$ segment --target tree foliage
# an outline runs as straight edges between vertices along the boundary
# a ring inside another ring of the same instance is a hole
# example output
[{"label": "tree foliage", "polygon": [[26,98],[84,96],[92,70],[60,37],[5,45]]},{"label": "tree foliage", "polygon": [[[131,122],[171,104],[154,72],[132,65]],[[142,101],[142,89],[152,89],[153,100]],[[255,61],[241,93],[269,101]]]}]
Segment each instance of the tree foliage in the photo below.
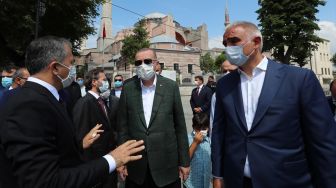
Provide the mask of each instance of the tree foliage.
[{"label": "tree foliage", "polygon": [[205,73],[214,72],[215,66],[215,62],[212,58],[209,52],[207,52],[207,53],[201,56],[200,61],[200,66],[201,70]]},{"label": "tree foliage", "polygon": [[226,59],[226,57],[224,53],[221,53],[220,55],[216,57],[215,62],[215,67],[214,67],[217,73],[221,72],[220,71],[221,66],[222,64]]},{"label": "tree foliage", "polygon": [[130,35],[124,38],[123,40],[123,44],[121,52],[122,57],[129,63],[133,64],[134,62],[135,56],[137,52],[138,51],[143,48],[147,48],[151,45],[150,44],[148,40],[148,33],[144,27],[145,25],[145,20],[140,20],[136,25],[136,26],[133,30],[134,35]]},{"label": "tree foliage", "polygon": [[320,5],[325,5],[325,1],[321,0],[281,0],[277,1],[271,0],[258,0],[258,4],[262,7],[256,11],[259,15],[257,20],[260,20],[261,31],[264,39],[264,51],[271,51],[273,56],[278,60],[286,64],[293,62],[295,62],[302,66],[308,62],[311,51],[317,49],[317,43],[323,41],[313,32],[320,29],[319,28],[315,21],[319,20],[315,16],[318,11],[317,7]]},{"label": "tree foliage", "polygon": [[[40,21],[38,29],[39,37],[47,35],[53,35],[68,38],[73,45],[75,53],[79,48],[80,44],[87,36],[95,33],[93,25],[93,19],[98,16],[97,7],[105,0],[78,0],[74,1],[62,0],[39,0],[44,3],[44,14],[41,14],[39,18]],[[27,46],[35,37],[36,13],[37,0],[0,0],[0,23],[1,27],[0,34],[0,66],[13,62],[18,65],[23,65],[24,54]]]},{"label": "tree foliage", "polygon": [[336,53],[335,53],[330,60],[332,63],[336,65]]}]

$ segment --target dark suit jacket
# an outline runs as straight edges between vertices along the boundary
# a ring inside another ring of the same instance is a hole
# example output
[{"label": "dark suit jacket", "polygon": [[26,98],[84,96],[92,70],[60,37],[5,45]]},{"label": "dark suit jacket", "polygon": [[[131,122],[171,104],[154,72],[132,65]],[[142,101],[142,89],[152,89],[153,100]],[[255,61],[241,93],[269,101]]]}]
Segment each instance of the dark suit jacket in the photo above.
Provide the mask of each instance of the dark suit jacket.
[{"label": "dark suit jacket", "polygon": [[[115,96],[111,95],[110,94],[109,99],[106,103],[109,108],[110,112],[109,115],[110,121],[116,123],[118,110],[119,106],[119,98]],[[116,126],[113,126],[113,128],[116,128]],[[115,131],[117,130],[115,129],[114,129]]]},{"label": "dark suit jacket", "polygon": [[210,113],[211,102],[212,94],[212,90],[208,87],[205,85],[204,84],[198,95],[197,93],[197,87],[193,89],[191,94],[190,103],[193,113],[194,115],[195,113],[193,109],[197,107],[201,107],[203,113],[211,114]]},{"label": "dark suit jacket", "polygon": [[330,109],[333,115],[335,116],[335,111],[336,107],[333,102],[332,96],[328,96],[327,99]]},{"label": "dark suit jacket", "polygon": [[92,187],[107,177],[109,173],[109,167],[107,162],[103,157],[83,164],[80,159],[78,146],[75,139],[72,121],[69,118],[65,109],[47,89],[40,85],[32,82],[27,81],[23,87],[17,89],[8,97],[4,97],[0,109],[0,167],[0,187],[10,188],[25,187],[29,188],[74,187]]},{"label": "dark suit jacket", "polygon": [[65,88],[60,91],[59,92],[60,96],[66,103],[67,110],[70,117],[72,118],[72,112],[74,107],[78,100],[82,97],[81,94],[81,89],[78,83],[74,81],[73,81],[70,86],[69,86]]},{"label": "dark suit jacket", "polygon": [[239,73],[235,71],[220,79],[217,86],[216,95],[216,104],[212,140],[212,167],[214,176],[224,177],[225,187],[230,188],[242,187],[245,160],[248,155],[253,187],[262,188],[311,188],[314,183],[316,187],[331,188],[336,186],[336,124],[333,118],[326,99],[319,83],[312,71],[282,64],[269,60],[263,85],[251,129],[248,132],[244,112]]},{"label": "dark suit jacket", "polygon": [[[87,161],[101,157],[105,155],[116,147],[116,142],[114,134],[114,130],[115,124],[111,124],[109,119],[101,108],[97,99],[93,95],[88,92],[83,98],[79,99],[75,106],[73,110],[73,119],[75,126],[75,130],[76,136],[78,140],[78,143],[82,143],[82,141],[86,134],[94,127],[98,124],[102,124],[102,127],[100,129],[105,131],[100,135],[100,138],[93,143],[90,148],[84,150],[83,153],[84,160],[88,160]],[[107,111],[109,116],[110,111],[108,107],[106,106]]]},{"label": "dark suit jacket", "polygon": [[[5,92],[9,90],[7,89],[2,86],[0,88],[0,99],[1,99]],[[1,86],[1,82],[0,84]]]},{"label": "dark suit jacket", "polygon": [[188,143],[186,127],[181,99],[178,86],[175,82],[163,77],[158,76],[157,81],[149,128],[147,128],[143,110],[142,95],[142,91],[140,83],[140,79],[134,79],[125,84],[121,96],[119,103],[118,126],[120,142],[124,142],[129,139],[144,140],[146,149],[142,152],[143,158],[138,161],[127,164],[128,176],[134,183],[141,184],[144,182],[147,168],[149,166],[153,179],[157,186],[164,186],[178,180],[178,166],[189,167]]}]

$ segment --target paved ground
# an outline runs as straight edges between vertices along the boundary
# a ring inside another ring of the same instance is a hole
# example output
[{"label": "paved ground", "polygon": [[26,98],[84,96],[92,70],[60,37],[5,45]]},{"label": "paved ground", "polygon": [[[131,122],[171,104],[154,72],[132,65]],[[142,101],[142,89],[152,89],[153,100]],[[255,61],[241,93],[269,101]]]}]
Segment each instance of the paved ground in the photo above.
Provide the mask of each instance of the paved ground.
[{"label": "paved ground", "polygon": [[190,105],[190,100],[191,92],[194,87],[192,86],[183,86],[185,87],[180,87],[180,91],[182,103],[185,117],[187,128],[188,133],[192,131],[192,111]]}]

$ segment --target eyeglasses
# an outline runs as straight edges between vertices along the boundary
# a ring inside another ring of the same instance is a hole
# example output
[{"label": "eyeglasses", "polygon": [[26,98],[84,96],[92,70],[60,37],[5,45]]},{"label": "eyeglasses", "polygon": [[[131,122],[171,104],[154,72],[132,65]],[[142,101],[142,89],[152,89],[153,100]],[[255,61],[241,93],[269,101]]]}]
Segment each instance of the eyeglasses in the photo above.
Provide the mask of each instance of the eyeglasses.
[{"label": "eyeglasses", "polygon": [[143,62],[148,65],[152,63],[154,61],[151,59],[145,59],[143,60],[136,60],[134,63],[135,66],[140,66],[142,63]]},{"label": "eyeglasses", "polygon": [[115,79],[115,81],[122,81],[122,79]]},{"label": "eyeglasses", "polygon": [[19,77],[20,79],[27,80],[29,78]]}]

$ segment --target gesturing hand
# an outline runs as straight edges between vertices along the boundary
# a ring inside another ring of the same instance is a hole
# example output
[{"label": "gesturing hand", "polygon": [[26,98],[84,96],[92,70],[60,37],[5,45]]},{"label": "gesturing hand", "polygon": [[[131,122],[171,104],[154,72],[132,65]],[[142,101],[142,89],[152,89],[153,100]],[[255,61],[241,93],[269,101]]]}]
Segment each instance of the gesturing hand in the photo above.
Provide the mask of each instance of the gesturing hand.
[{"label": "gesturing hand", "polygon": [[115,149],[109,153],[114,159],[116,163],[116,166],[117,168],[124,165],[129,162],[132,161],[138,160],[142,158],[142,155],[138,155],[132,156],[132,155],[141,151],[145,148],[143,140],[138,141],[134,140],[129,140]]},{"label": "gesturing hand", "polygon": [[100,133],[104,132],[104,130],[99,130],[99,128],[103,125],[101,124],[97,124],[95,127],[90,130],[88,134],[86,134],[86,135],[83,139],[82,143],[83,145],[83,149],[87,149],[88,148],[100,137]]}]

